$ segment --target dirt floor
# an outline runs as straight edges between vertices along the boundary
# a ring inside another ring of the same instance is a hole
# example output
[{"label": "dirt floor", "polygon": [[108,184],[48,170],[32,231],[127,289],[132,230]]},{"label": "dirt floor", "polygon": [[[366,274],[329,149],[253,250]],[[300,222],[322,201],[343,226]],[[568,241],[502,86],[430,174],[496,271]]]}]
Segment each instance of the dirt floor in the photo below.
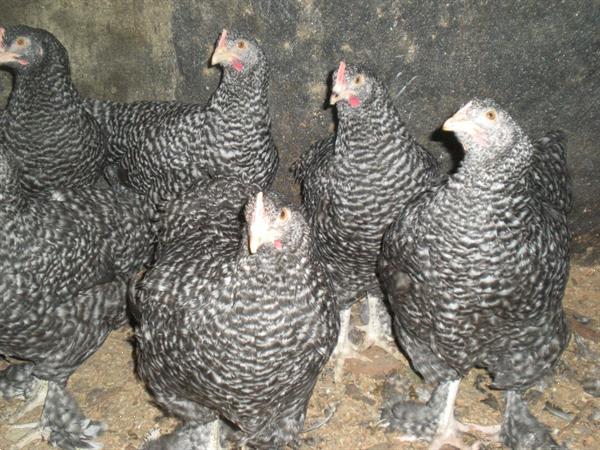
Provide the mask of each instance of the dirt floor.
[{"label": "dirt floor", "polygon": [[[574,334],[554,377],[547,381],[547,388],[531,388],[526,395],[532,412],[553,430],[556,439],[571,449],[600,449],[600,398],[596,398],[583,387],[592,382],[600,383],[600,266],[574,265],[564,302]],[[426,449],[426,443],[401,443],[395,434],[386,432],[379,425],[382,395],[397,376],[408,396],[417,400],[427,395],[427,389],[409,367],[405,359],[398,353],[395,359],[376,348],[364,352],[371,362],[352,360],[347,364],[343,382],[334,384],[331,362],[324,370],[315,389],[305,427],[309,429],[325,417],[332,416],[325,425],[301,435],[298,448],[383,450],[392,449]],[[98,441],[107,449],[137,449],[151,431],[169,432],[176,424],[174,420],[166,417],[151,402],[150,397],[134,374],[130,341],[131,329],[123,328],[110,336],[102,348],[73,375],[69,383],[69,388],[88,417],[106,422],[108,429]],[[473,371],[462,383],[457,402],[457,416],[463,420],[486,424],[498,423],[501,418],[502,398],[498,393],[485,388],[489,381],[484,372]],[[0,449],[8,449],[23,431],[0,426]],[[0,412],[17,407],[19,402],[0,401]],[[52,448],[38,441],[25,448],[40,450]],[[484,440],[483,448],[502,448],[499,444],[489,443]],[[474,442],[478,436],[467,436],[466,442]],[[33,414],[24,421],[36,420]],[[600,388],[597,384],[595,395],[599,395]]]}]

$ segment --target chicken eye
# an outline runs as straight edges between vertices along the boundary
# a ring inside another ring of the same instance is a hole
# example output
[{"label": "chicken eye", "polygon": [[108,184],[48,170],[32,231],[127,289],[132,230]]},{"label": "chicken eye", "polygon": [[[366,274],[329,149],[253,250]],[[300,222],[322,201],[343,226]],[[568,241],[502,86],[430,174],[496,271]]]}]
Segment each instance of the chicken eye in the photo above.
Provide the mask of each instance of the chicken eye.
[{"label": "chicken eye", "polygon": [[288,220],[289,216],[289,212],[287,208],[283,208],[280,213],[279,216],[279,220],[282,222],[284,222]]},{"label": "chicken eye", "polygon": [[355,80],[353,80],[355,84],[361,84],[363,81],[363,77],[361,75],[357,75],[354,79]]},{"label": "chicken eye", "polygon": [[494,121],[496,118],[496,112],[494,110],[490,110],[486,112],[486,118],[492,121]]},{"label": "chicken eye", "polygon": [[16,39],[16,44],[19,46],[23,46],[25,43],[25,39],[21,37],[20,37]]},{"label": "chicken eye", "polygon": [[245,41],[241,40],[237,43],[237,47],[240,49],[242,49],[246,48],[246,45]]}]

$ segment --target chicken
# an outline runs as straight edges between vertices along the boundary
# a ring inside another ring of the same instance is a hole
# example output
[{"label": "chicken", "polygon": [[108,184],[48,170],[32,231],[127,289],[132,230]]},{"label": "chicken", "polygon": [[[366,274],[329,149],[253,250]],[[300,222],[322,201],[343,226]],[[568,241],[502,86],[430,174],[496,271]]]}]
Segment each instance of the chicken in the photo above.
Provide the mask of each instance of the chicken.
[{"label": "chicken", "polygon": [[140,204],[141,200],[132,194],[116,197],[112,189],[81,188],[65,191],[53,191],[51,198],[33,198],[23,195],[19,174],[11,155],[0,150],[0,303],[5,313],[0,321],[0,354],[23,361],[0,372],[0,395],[6,398],[23,398],[30,400],[19,413],[9,419],[12,423],[40,404],[44,404],[39,425],[20,445],[44,436],[53,446],[67,449],[95,447],[94,439],[104,428],[104,424],[86,419],[66,387],[67,379],[103,343],[110,331],[127,322],[125,293],[128,278],[148,262],[152,254],[155,235],[153,221],[157,220],[154,209]]},{"label": "chicken", "polygon": [[[508,114],[491,100],[475,100],[467,104],[444,124],[444,129],[455,133],[465,149],[465,157],[459,170],[444,183],[436,184],[402,212],[386,234],[379,266],[381,279],[395,316],[395,330],[400,343],[416,371],[428,382],[438,383],[427,405],[388,401],[382,415],[391,428],[405,433],[404,438],[431,440],[431,448],[440,448],[447,443],[464,449],[459,433],[468,430],[492,433],[511,448],[558,448],[548,430],[529,413],[520,393],[552,371],[567,344],[569,335],[562,304],[569,268],[569,231],[565,214],[571,202],[565,162],[565,151],[560,133],[552,133],[532,145],[523,131]],[[483,367],[492,375],[494,387],[505,391],[507,403],[502,426],[463,425],[454,418],[453,408],[460,381],[472,367]],[[550,177],[553,183],[539,183]]]},{"label": "chicken", "polygon": [[[241,444],[262,448],[281,448],[296,437],[302,429],[310,396],[320,370],[327,361],[336,341],[339,324],[337,306],[325,274],[315,257],[308,228],[300,212],[284,203],[275,193],[256,192],[259,187],[245,185],[234,179],[219,179],[199,185],[195,194],[171,202],[165,209],[159,254],[156,263],[137,284],[132,310],[136,319],[137,359],[138,372],[159,405],[183,423],[174,433],[146,443],[145,450],[167,447],[180,448],[215,442],[210,436],[211,423],[220,417],[235,427],[235,439]],[[241,207],[251,194],[244,211]],[[245,226],[240,216],[241,211],[245,216]]]},{"label": "chicken", "polygon": [[20,25],[7,28],[0,27],[0,65],[11,70],[14,75],[13,89],[0,123],[0,145],[4,145],[5,151],[11,153],[20,173],[19,180],[26,194],[36,194],[53,190],[92,186],[102,174],[106,158],[107,142],[97,122],[86,110],[79,93],[71,81],[68,54],[62,44],[48,31]]},{"label": "chicken", "polygon": [[377,328],[378,320],[373,315],[382,296],[376,274],[377,259],[385,230],[404,207],[413,197],[423,191],[437,175],[437,161],[409,133],[398,112],[392,103],[382,82],[367,70],[341,63],[333,77],[334,81],[331,103],[336,105],[339,119],[336,135],[325,138],[306,152],[293,167],[296,179],[300,183],[304,208],[313,232],[319,257],[323,260],[343,310],[342,326],[338,351],[340,357],[336,372],[336,379],[340,377],[343,360],[354,352],[347,342],[351,305],[368,293],[370,315],[367,341],[389,349],[384,329]]},{"label": "chicken", "polygon": [[268,104],[268,63],[262,51],[256,42],[237,33],[223,30],[212,57],[212,65],[222,65],[223,73],[221,83],[206,106],[171,102],[140,102],[125,104],[95,100],[88,100],[88,109],[98,120],[109,137],[111,167],[107,174],[112,183],[121,183],[140,193],[149,194],[158,201],[182,194],[195,185],[198,180],[218,176],[239,176],[249,183],[256,183],[263,189],[270,187],[278,166],[278,154],[271,135],[271,121]]}]

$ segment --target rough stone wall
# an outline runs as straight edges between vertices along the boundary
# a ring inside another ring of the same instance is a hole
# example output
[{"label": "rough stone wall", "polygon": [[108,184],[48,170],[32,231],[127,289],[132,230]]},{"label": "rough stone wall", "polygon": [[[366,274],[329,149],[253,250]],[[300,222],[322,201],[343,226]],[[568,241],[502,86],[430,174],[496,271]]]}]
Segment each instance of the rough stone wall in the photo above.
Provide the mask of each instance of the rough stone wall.
[{"label": "rough stone wall", "polygon": [[[261,42],[271,62],[271,104],[274,121],[274,132],[282,159],[276,187],[290,194],[297,193],[287,168],[303,149],[333,129],[332,111],[326,108],[327,88],[330,75],[341,59],[368,65],[386,81],[393,99],[419,141],[435,152],[449,169],[453,165],[452,153],[436,131],[445,119],[473,96],[492,97],[511,112],[534,139],[553,127],[565,130],[569,138],[569,161],[575,185],[576,206],[572,219],[577,235],[600,233],[600,185],[597,174],[600,169],[600,4],[599,0],[526,1],[344,0],[151,0],[115,1],[44,0],[40,1],[0,0],[1,23],[7,25],[21,23],[50,29],[69,49],[74,80],[84,95],[123,101],[142,99],[172,99],[204,103],[219,81],[219,70],[207,66],[214,42],[222,28],[234,28],[248,32]],[[0,71],[1,96],[5,97],[10,89],[10,75]]]}]

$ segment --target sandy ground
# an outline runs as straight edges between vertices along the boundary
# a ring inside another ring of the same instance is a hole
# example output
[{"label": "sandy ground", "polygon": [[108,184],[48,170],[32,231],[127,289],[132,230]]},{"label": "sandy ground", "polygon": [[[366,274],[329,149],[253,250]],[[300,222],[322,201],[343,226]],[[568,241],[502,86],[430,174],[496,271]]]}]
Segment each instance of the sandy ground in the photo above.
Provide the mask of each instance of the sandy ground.
[{"label": "sandy ground", "polygon": [[[557,440],[572,449],[600,449],[600,400],[584,390],[586,379],[600,380],[600,266],[573,266],[564,304],[568,313],[574,335],[556,372],[543,392],[536,388],[529,390],[526,397],[533,414],[551,428]],[[331,362],[324,370],[315,389],[305,427],[320,423],[324,417],[332,416],[325,425],[301,435],[296,448],[385,450],[390,449],[426,449],[426,443],[405,443],[379,426],[380,410],[386,385],[396,376],[400,377],[410,397],[416,399],[426,394],[426,387],[410,369],[405,359],[398,353],[396,359],[374,347],[363,352],[371,361],[348,361],[342,383],[334,383]],[[72,376],[68,386],[89,418],[106,421],[108,429],[98,440],[107,449],[136,449],[151,430],[170,431],[176,424],[174,420],[166,417],[151,403],[151,399],[134,373],[129,328],[124,328],[113,333],[98,352]],[[462,382],[457,403],[457,416],[462,420],[494,425],[500,421],[503,402],[500,394],[485,388],[489,381],[484,372],[474,371]],[[0,426],[0,449],[7,449],[24,432]],[[472,443],[478,437],[483,438],[483,448],[502,448],[499,444],[487,442],[483,436],[467,436],[466,441]],[[16,401],[8,402],[0,400],[0,411],[8,412],[19,405]],[[52,448],[45,443],[37,442],[25,448],[40,450]],[[39,410],[23,421],[35,421]]]}]

